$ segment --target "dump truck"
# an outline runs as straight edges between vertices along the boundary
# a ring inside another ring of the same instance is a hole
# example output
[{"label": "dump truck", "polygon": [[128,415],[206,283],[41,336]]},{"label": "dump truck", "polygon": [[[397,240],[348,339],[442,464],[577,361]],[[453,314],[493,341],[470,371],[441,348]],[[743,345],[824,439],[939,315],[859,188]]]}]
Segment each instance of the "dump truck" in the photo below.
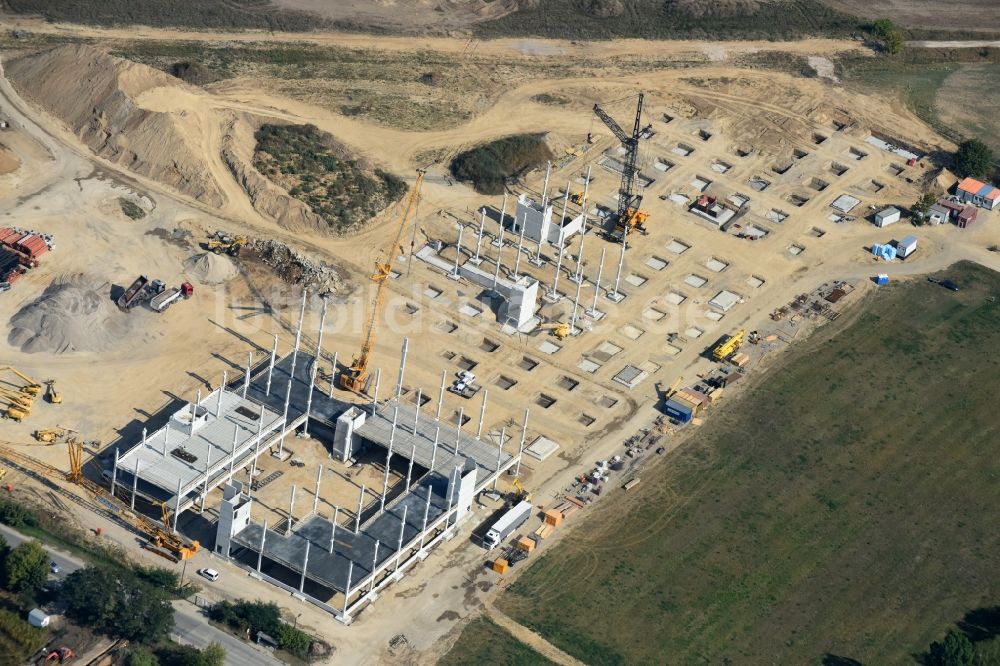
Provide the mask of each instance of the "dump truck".
[{"label": "dump truck", "polygon": [[146,286],[149,284],[149,280],[145,275],[140,275],[125,291],[117,300],[118,307],[125,310],[129,309],[138,303],[145,291]]},{"label": "dump truck", "polygon": [[156,296],[150,302],[150,308],[157,312],[163,312],[171,305],[182,298],[187,299],[193,294],[193,287],[190,283],[186,282],[180,286],[166,289]]},{"label": "dump truck", "polygon": [[530,501],[522,500],[505,512],[493,525],[487,532],[483,540],[483,545],[487,550],[491,550],[498,546],[530,517],[533,505]]}]

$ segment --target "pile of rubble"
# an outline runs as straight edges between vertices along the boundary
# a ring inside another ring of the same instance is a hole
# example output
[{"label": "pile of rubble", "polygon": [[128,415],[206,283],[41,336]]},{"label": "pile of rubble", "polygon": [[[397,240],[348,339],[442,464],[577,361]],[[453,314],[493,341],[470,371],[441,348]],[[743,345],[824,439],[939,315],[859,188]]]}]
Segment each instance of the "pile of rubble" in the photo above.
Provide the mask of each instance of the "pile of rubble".
[{"label": "pile of rubble", "polygon": [[296,252],[283,243],[275,240],[253,239],[245,247],[245,255],[251,254],[275,271],[286,283],[301,286],[311,291],[321,293],[339,293],[349,290],[349,286],[337,269],[324,263],[318,263]]}]

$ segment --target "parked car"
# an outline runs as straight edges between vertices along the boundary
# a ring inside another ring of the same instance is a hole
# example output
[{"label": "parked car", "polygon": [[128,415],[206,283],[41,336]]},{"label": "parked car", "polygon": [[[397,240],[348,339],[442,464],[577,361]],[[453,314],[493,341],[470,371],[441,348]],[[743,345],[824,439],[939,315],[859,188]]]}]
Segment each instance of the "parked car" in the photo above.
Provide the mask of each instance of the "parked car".
[{"label": "parked car", "polygon": [[53,562],[50,562],[50,570],[52,574],[56,574],[60,573],[60,566],[55,561],[51,561]]},{"label": "parked car", "polygon": [[959,291],[960,287],[954,282],[950,280],[945,280],[941,282],[941,285],[950,290],[954,292]]},{"label": "parked car", "polygon": [[220,575],[218,571],[210,568],[205,568],[198,570],[199,575],[213,582],[217,581]]}]

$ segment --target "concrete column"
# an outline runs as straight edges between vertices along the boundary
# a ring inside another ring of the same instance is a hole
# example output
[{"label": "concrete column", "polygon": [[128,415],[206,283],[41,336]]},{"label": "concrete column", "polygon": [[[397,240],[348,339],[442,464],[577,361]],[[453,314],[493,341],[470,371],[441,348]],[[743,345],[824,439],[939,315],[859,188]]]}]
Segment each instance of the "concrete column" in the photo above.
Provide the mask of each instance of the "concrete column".
[{"label": "concrete column", "polygon": [[251,470],[251,482],[253,477],[257,472],[257,460],[259,455],[263,437],[263,424],[265,409],[264,405],[261,403],[260,414],[258,420],[258,427],[257,436],[255,444]]},{"label": "concrete column", "polygon": [[505,229],[506,213],[506,209],[508,198],[508,194],[505,188],[503,195],[501,214],[499,221],[499,234],[497,240],[493,244],[502,249],[503,245],[503,236]]},{"label": "concrete column", "polygon": [[430,471],[433,472],[436,459],[436,453],[438,445],[441,428],[439,424],[436,428],[432,450],[432,454],[431,465]]},{"label": "concrete column", "polygon": [[582,202],[582,207],[583,221],[581,229],[579,250],[577,258],[577,264],[574,282],[582,282],[583,278],[582,269],[583,261],[584,243],[587,231],[589,183],[591,178],[591,173],[592,165],[588,165],[588,169],[585,184]]},{"label": "concrete column", "polygon": [[319,464],[317,470],[317,474],[313,505],[312,509],[312,513],[316,513],[320,496],[320,492],[323,470],[322,464]]},{"label": "concrete column", "polygon": [[405,486],[404,489],[404,493],[409,493],[415,454],[416,450],[416,439],[415,437],[411,449],[411,454],[408,466]]},{"label": "concrete column", "polygon": [[445,530],[450,525],[451,519],[451,512],[453,501],[455,488],[452,480],[454,479],[455,475],[459,468],[456,466],[449,476],[448,491],[448,503],[445,515]]},{"label": "concrete column", "polygon": [[207,450],[205,472],[203,482],[202,500],[200,504],[199,513],[203,513],[208,490],[208,486],[210,473],[212,446],[210,445]]},{"label": "concrete column", "polygon": [[500,440],[498,447],[498,452],[496,472],[495,478],[493,484],[493,490],[496,491],[497,487],[498,480],[500,475],[500,470],[502,458],[502,453],[505,436],[505,427],[501,429]]},{"label": "concrete column", "polygon": [[113,469],[110,489],[112,497],[116,496],[115,495],[117,476],[119,461],[119,450],[116,446],[113,465]]},{"label": "concrete column", "polygon": [[459,270],[461,255],[461,247],[463,228],[464,228],[460,223],[458,230],[458,234],[456,246],[456,250],[455,265],[453,271],[449,277],[457,280],[460,276]]},{"label": "concrete column", "polygon": [[376,369],[375,382],[375,388],[373,397],[373,401],[372,405],[373,413],[377,411],[378,407],[378,397],[380,385],[380,381],[381,369]]},{"label": "concrete column", "polygon": [[332,554],[334,549],[335,541],[335,537],[337,525],[337,520],[339,512],[339,507],[335,506],[334,512],[331,519],[331,534],[329,546],[329,553]]},{"label": "concrete column", "polygon": [[239,429],[238,425],[234,425],[234,437],[229,459],[230,459],[227,480],[227,482],[231,482],[233,478],[235,462],[235,451],[237,443]]},{"label": "concrete column", "polygon": [[391,461],[393,452],[393,448],[398,416],[399,404],[397,400],[394,408],[393,419],[390,432],[390,436],[385,466],[384,484],[381,498],[380,511],[384,510],[387,492]]},{"label": "concrete column", "polygon": [[429,483],[426,487],[427,491],[425,507],[422,524],[419,549],[423,549],[427,526],[431,496],[431,486]]},{"label": "concrete column", "polygon": [[266,539],[267,529],[267,520],[265,519],[263,526],[258,556],[257,567],[256,569],[259,574],[261,572],[262,560]]},{"label": "concrete column", "polygon": [[447,371],[442,369],[441,380],[441,384],[439,394],[439,398],[437,404],[435,419],[439,421],[440,419],[443,402],[443,397],[445,390]]},{"label": "concrete column", "polygon": [[322,298],[323,306],[322,304],[320,323],[316,346],[315,359],[315,365],[318,366],[322,353],[322,342],[324,333],[325,321],[328,305],[328,299],[325,297]]},{"label": "concrete column", "polygon": [[283,417],[282,430],[279,442],[279,452],[278,450],[279,458],[283,453],[283,445],[288,425],[288,416],[290,400],[290,396],[292,385],[292,379],[290,378],[287,383],[286,388],[286,394],[284,406],[284,412]]},{"label": "concrete column", "polygon": [[243,386],[242,393],[242,398],[246,399],[248,391],[250,380],[250,373],[252,368],[253,362],[253,353],[252,351],[248,353],[248,359],[247,368],[245,373]]},{"label": "concrete column", "polygon": [[350,588],[352,580],[353,570],[353,560],[349,560],[349,566],[347,578],[347,585],[345,586],[344,599],[343,614],[345,621],[346,618],[350,593]]},{"label": "concrete column", "polygon": [[398,401],[402,393],[406,362],[408,353],[408,337],[404,337],[402,344],[400,366],[397,381],[397,385],[395,395],[397,401]]},{"label": "concrete column", "polygon": [[180,511],[181,493],[181,479],[178,477],[177,486],[175,504],[175,509],[172,522],[172,530],[175,534],[177,530],[178,517]]},{"label": "concrete column", "polygon": [[418,388],[417,393],[414,422],[413,427],[413,433],[416,434],[418,430],[419,421],[422,399],[422,389]]},{"label": "concrete column", "polygon": [[164,436],[163,457],[166,457],[169,443],[170,423],[169,418],[164,427]]},{"label": "concrete column", "polygon": [[290,369],[290,379],[294,379],[298,353],[301,340],[301,334],[304,321],[304,314],[308,292],[307,290],[303,290],[299,319],[296,331],[295,341]]},{"label": "concrete column", "polygon": [[147,428],[144,427],[142,430],[141,449],[139,450],[144,450],[147,444]]},{"label": "concrete column", "polygon": [[380,544],[381,543],[376,539],[374,550],[372,569],[372,576],[371,578],[369,592],[373,590],[375,583],[378,553]]},{"label": "concrete column", "polygon": [[311,406],[313,398],[313,394],[315,389],[315,382],[318,369],[318,356],[312,366],[310,372],[310,376],[308,388],[307,402],[305,416],[305,420],[303,424],[303,433],[308,436],[308,431],[309,419],[311,415]]},{"label": "concrete column", "polygon": [[460,440],[460,436],[463,422],[464,418],[464,407],[461,407],[457,422],[456,432],[455,451],[455,455],[458,456],[459,454]]},{"label": "concrete column", "polygon": [[600,283],[603,271],[603,267],[606,253],[606,246],[602,250],[598,273],[595,283],[595,291],[592,306],[586,313],[588,316],[595,317],[599,314],[597,307],[597,302],[600,291]]},{"label": "concrete column", "polygon": [[195,422],[198,415],[198,411],[200,406],[201,392],[199,388],[196,394],[196,401],[192,408],[191,416],[189,433],[189,437],[193,437],[195,428]]},{"label": "concrete column", "polygon": [[361,516],[363,509],[364,503],[364,499],[365,487],[363,483],[360,490],[359,499],[358,510],[356,516],[355,535],[359,532],[360,528]]},{"label": "concrete column", "polygon": [[132,490],[131,495],[130,507],[133,511],[135,508],[135,501],[137,489],[137,485],[139,470],[139,457],[136,455],[135,466],[133,474]]},{"label": "concrete column", "polygon": [[303,561],[303,569],[300,580],[299,591],[300,593],[304,593],[304,588],[311,544],[311,542],[307,538],[306,542],[306,546]]},{"label": "concrete column", "polygon": [[498,239],[498,245],[497,243],[498,250],[493,280],[492,290],[496,292],[499,276],[502,258],[504,228],[501,222],[501,224]]},{"label": "concrete column", "polygon": [[608,299],[614,302],[619,302],[625,297],[618,292],[622,272],[626,247],[626,242],[628,230],[626,226],[622,236],[622,245],[614,287],[611,293],[607,294]]},{"label": "concrete column", "polygon": [[476,437],[477,440],[481,439],[487,402],[488,390],[484,389],[481,407],[479,420]]},{"label": "concrete column", "polygon": [[475,257],[472,262],[477,265],[481,262],[480,255],[481,242],[484,232],[486,211],[484,206],[481,210],[481,218],[480,225],[477,237]]},{"label": "concrete column", "polygon": [[271,384],[273,370],[276,360],[276,353],[278,341],[278,337],[275,333],[274,337],[268,370],[266,385],[265,396],[269,396]]},{"label": "concrete column", "polygon": [[296,494],[296,486],[292,484],[290,495],[290,501],[288,513],[288,526],[285,534],[291,534],[294,518],[293,512]]},{"label": "concrete column", "polygon": [[543,185],[542,196],[542,202],[541,200],[543,216],[548,199],[548,190],[549,180],[551,172],[552,164],[550,160],[547,164],[545,177]]},{"label": "concrete column", "polygon": [[394,571],[398,570],[405,530],[407,511],[408,507],[404,505],[400,525],[400,530],[399,534],[395,560]]},{"label": "concrete column", "polygon": [[224,369],[222,382],[220,386],[218,395],[217,399],[216,412],[215,417],[219,418],[221,414],[221,410],[223,394],[227,385],[227,371]]},{"label": "concrete column", "polygon": [[[552,298],[558,300],[559,296],[557,289],[561,271],[561,266],[563,257],[565,250],[565,244],[560,231],[560,236],[558,240],[559,251],[557,257],[557,261],[551,294]],[[565,222],[570,191],[570,182],[567,182],[563,208],[560,223],[560,229]]]},{"label": "concrete column", "polygon": [[524,416],[518,454],[515,471],[515,476],[519,476],[519,471],[525,445],[527,428],[529,415],[529,410],[526,408]]},{"label": "concrete column", "polygon": [[576,330],[576,324],[579,306],[579,302],[583,280],[579,279],[577,282],[576,294],[574,300],[574,304],[571,317],[570,328],[570,333],[574,334]]},{"label": "concrete column", "polygon": [[337,358],[338,354],[335,350],[331,367],[331,374],[329,392],[328,397],[332,398],[334,390],[337,367]]}]

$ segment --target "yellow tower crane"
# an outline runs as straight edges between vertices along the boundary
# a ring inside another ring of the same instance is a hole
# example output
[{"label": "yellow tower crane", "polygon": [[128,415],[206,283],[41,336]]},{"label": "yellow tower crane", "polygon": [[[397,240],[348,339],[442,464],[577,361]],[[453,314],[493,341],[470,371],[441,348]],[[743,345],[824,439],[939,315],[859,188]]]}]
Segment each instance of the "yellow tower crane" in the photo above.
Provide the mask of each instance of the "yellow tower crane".
[{"label": "yellow tower crane", "polygon": [[399,218],[395,235],[391,243],[386,249],[385,261],[375,261],[375,271],[369,278],[378,285],[368,313],[364,340],[360,353],[354,358],[350,367],[341,374],[339,382],[341,388],[357,393],[364,393],[370,374],[368,369],[377,334],[382,309],[384,304],[386,285],[391,274],[395,258],[402,249],[400,244],[405,230],[415,216],[425,172],[419,169],[417,178]]}]

